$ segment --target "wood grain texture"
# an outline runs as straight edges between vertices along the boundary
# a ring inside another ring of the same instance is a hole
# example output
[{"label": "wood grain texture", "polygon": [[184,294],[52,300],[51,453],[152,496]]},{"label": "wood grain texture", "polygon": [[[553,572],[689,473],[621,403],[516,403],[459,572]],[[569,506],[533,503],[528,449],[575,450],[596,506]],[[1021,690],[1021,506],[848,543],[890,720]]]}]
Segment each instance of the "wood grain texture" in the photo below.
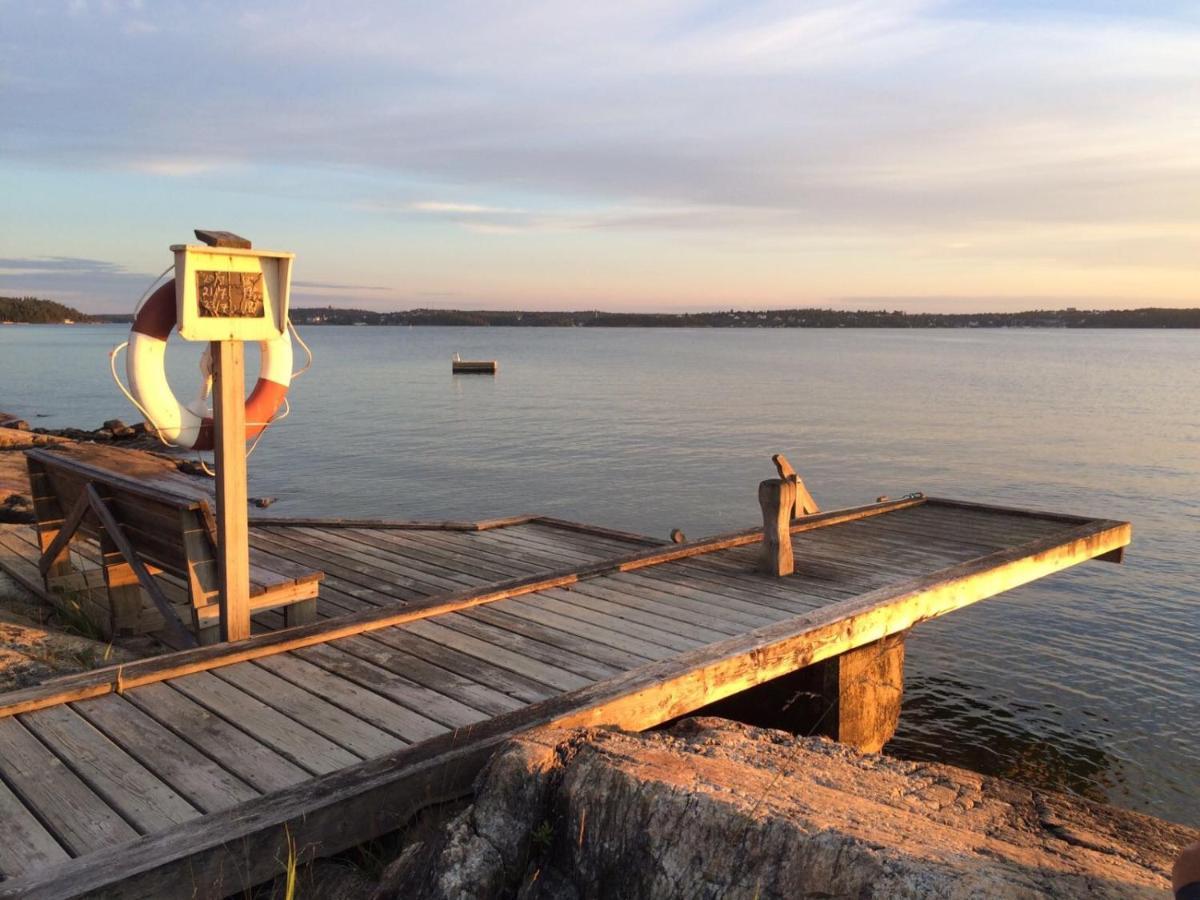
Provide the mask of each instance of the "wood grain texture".
[{"label": "wood grain texture", "polygon": [[[237,873],[238,883],[223,882],[231,889],[267,876],[285,853],[283,827],[306,853],[329,853],[395,827],[417,806],[466,788],[496,742],[530,727],[611,724],[634,729],[646,728],[757,684],[902,631],[918,623],[1124,545],[1131,534],[1127,523],[1097,522],[913,578],[717,643],[685,652],[475,725],[469,732],[454,732],[274,794],[235,813],[213,815],[199,825],[188,823],[129,846],[102,860],[74,861],[0,886],[0,897],[35,888],[48,897],[68,896],[119,880],[130,897],[181,891],[176,873],[182,870],[210,885],[230,876],[230,853],[251,866]],[[352,833],[344,827],[348,819],[358,824]]]}]

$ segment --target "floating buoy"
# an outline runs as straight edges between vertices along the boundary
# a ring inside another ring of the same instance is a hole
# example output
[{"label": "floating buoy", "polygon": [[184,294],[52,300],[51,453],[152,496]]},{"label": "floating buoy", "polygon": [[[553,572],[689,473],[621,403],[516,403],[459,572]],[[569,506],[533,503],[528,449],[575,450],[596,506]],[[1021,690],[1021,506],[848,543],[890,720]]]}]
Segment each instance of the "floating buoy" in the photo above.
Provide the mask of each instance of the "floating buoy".
[{"label": "floating buoy", "polygon": [[452,373],[469,374],[495,374],[497,370],[497,362],[493,360],[470,361],[461,359],[457,351],[452,359]]}]

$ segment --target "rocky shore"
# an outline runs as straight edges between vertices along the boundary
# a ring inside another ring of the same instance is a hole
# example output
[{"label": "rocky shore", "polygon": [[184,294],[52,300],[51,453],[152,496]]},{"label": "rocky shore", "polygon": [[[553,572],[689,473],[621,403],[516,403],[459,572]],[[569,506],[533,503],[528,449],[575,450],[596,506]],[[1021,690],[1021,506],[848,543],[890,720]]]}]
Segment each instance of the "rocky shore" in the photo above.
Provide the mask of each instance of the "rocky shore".
[{"label": "rocky shore", "polygon": [[[55,677],[156,652],[160,646],[148,639],[130,639],[118,647],[104,640],[83,616],[72,617],[49,606],[0,571],[0,691],[21,688]],[[23,450],[86,441],[120,444],[124,448],[142,451],[145,461],[173,469],[181,469],[185,461],[161,452],[162,444],[141,425],[129,426],[118,420],[109,420],[96,430],[31,428],[28,422],[0,411],[0,525],[33,523],[34,516]]]},{"label": "rocky shore", "polygon": [[107,420],[97,429],[68,428],[54,429],[31,427],[29,421],[0,411],[0,523],[28,523],[34,520],[24,460],[21,451],[34,447],[76,442],[89,442],[120,445],[123,449],[142,451],[150,458],[160,460],[162,464],[193,475],[197,474],[197,467],[191,460],[169,453],[153,433],[148,432],[144,423],[129,425],[118,419]]},{"label": "rocky shore", "polygon": [[311,896],[399,898],[519,898],[525,900],[596,898],[771,898],[829,897],[878,898],[1119,898],[1167,896],[1172,860],[1200,832],[1064,794],[1045,792],[953,767],[864,754],[830,741],[708,718],[685,720],[668,731],[632,733],[600,729],[533,732],[500,748],[478,780],[472,804],[431,835],[406,847],[375,881],[330,861],[317,865]]}]

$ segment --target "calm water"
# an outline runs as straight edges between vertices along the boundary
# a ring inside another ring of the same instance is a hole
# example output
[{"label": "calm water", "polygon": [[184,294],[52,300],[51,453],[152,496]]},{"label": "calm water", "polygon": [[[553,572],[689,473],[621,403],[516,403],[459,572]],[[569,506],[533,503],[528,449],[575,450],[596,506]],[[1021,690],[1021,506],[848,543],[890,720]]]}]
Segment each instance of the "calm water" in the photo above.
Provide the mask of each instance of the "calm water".
[{"label": "calm water", "polygon": [[[1136,534],[1125,567],[1093,563],[919,627],[910,641],[905,712],[893,753],[941,760],[1073,791],[1199,826],[1200,644],[1200,334],[1189,332],[688,330],[309,328],[317,364],[293,388],[293,414],[270,432],[251,461],[251,493],[278,497],[280,514],[473,518],[538,511],[664,536],[677,525],[691,537],[757,523],[756,482],[773,474],[769,454],[785,451],[826,509],[914,491],[1132,520]],[[106,351],[126,333],[121,327],[0,327],[0,407],[55,425],[97,425],[107,417],[137,418],[108,378]],[[195,348],[179,346],[171,359],[177,394],[192,396]],[[500,359],[498,377],[450,376],[449,357]]]}]

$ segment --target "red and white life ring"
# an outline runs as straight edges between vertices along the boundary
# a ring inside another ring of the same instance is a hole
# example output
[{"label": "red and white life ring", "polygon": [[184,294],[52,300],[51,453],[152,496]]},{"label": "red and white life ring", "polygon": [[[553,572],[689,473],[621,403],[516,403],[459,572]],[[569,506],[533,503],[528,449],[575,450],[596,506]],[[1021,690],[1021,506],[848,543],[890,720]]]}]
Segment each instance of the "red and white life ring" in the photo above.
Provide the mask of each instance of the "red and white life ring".
[{"label": "red and white life ring", "polygon": [[[176,302],[175,283],[172,279],[156,290],[140,309],[133,324],[128,348],[127,375],[132,394],[152,424],[157,427],[165,440],[178,447],[209,451],[214,447],[213,421],[204,402],[200,399],[186,406],[178,402],[167,381],[165,370],[165,355],[168,337],[176,324]],[[290,336],[286,328],[280,337],[259,343],[261,350],[260,375],[246,402],[246,437],[249,441],[258,436],[274,416],[283,402],[291,379],[293,358]]]}]

